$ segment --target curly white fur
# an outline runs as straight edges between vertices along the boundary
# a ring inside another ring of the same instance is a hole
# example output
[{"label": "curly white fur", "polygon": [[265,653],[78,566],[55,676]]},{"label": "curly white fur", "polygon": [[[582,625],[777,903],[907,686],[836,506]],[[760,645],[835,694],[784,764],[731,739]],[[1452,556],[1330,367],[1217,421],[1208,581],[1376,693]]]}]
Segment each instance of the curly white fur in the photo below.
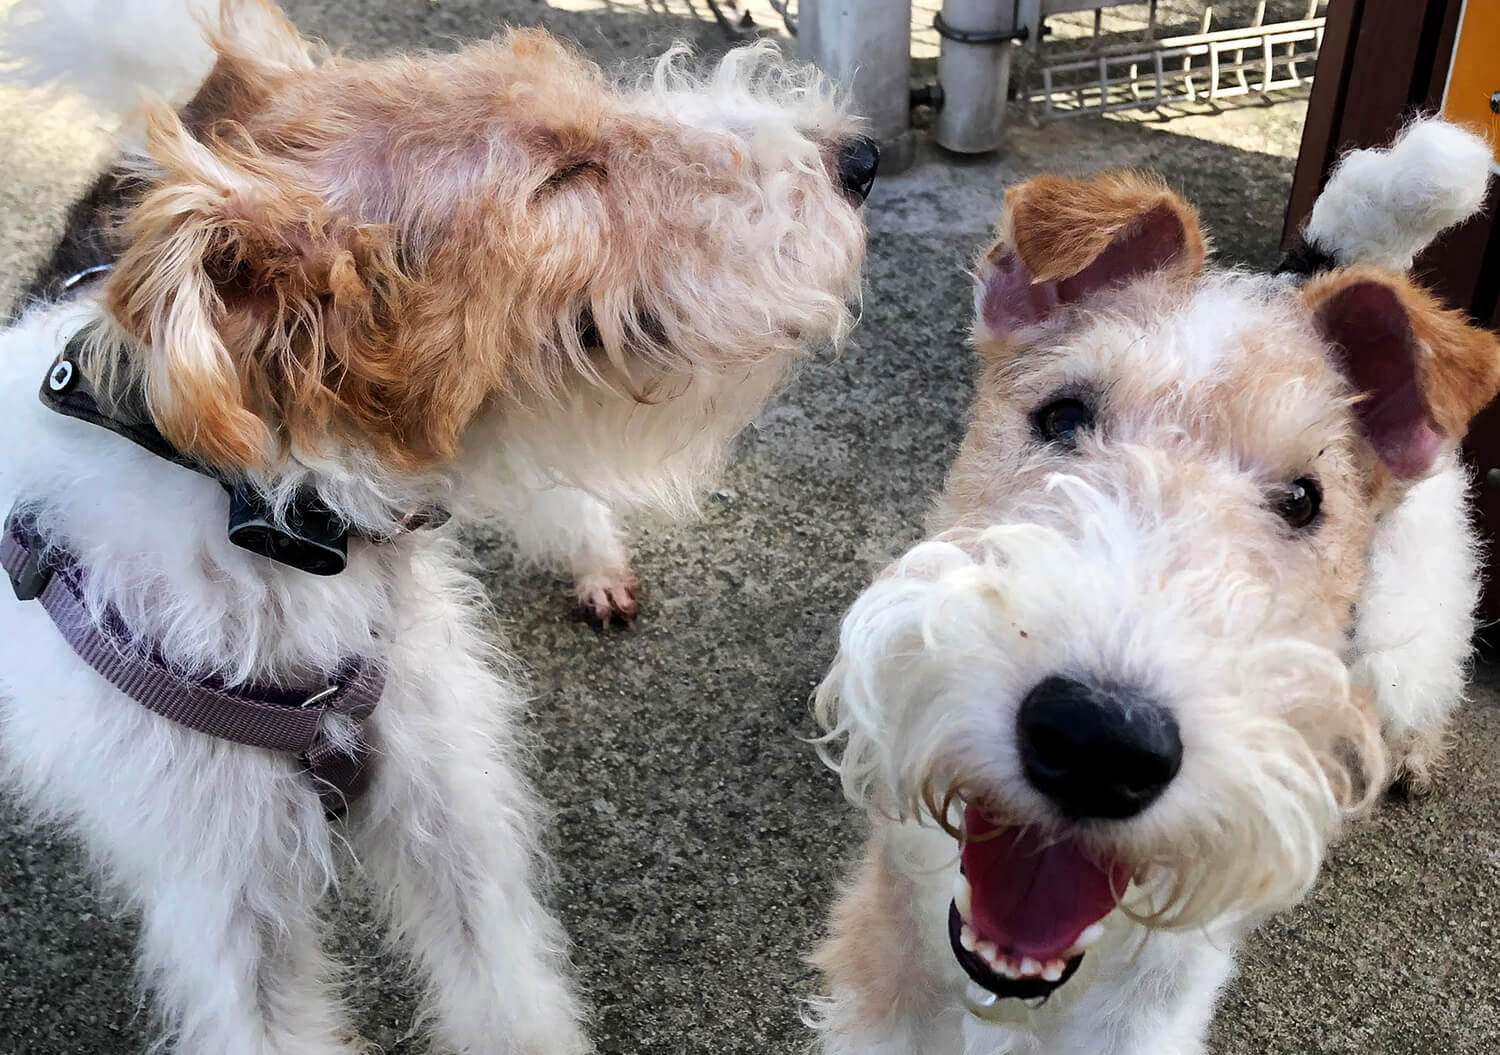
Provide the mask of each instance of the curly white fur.
[{"label": "curly white fur", "polygon": [[1225,637],[1270,622],[1277,598],[1246,572],[1255,558],[1227,549],[1204,549],[1191,574],[1174,573],[1199,526],[1189,519],[1139,512],[1155,471],[1149,452],[1137,451],[1133,506],[1126,508],[1080,477],[1055,477],[1052,487],[1063,500],[1044,510],[1018,510],[1016,521],[977,533],[959,532],[920,544],[856,601],[842,625],[839,658],[818,692],[823,719],[844,746],[835,764],[850,800],[905,820],[920,820],[923,791],[980,783],[1007,802],[1026,803],[1025,814],[1046,816],[1046,804],[1022,777],[1014,740],[1015,708],[1030,687],[1055,670],[1100,671],[1173,699],[1191,692],[1192,706],[1179,708],[1185,767],[1152,811],[1095,839],[1098,849],[1154,873],[1130,908],[1178,927],[1197,927],[1232,910],[1272,910],[1298,902],[1317,875],[1325,845],[1338,826],[1347,789],[1335,789],[1298,721],[1348,695],[1348,677],[1339,655],[1277,633],[1244,633],[1256,645],[1231,657],[1219,656]]}]

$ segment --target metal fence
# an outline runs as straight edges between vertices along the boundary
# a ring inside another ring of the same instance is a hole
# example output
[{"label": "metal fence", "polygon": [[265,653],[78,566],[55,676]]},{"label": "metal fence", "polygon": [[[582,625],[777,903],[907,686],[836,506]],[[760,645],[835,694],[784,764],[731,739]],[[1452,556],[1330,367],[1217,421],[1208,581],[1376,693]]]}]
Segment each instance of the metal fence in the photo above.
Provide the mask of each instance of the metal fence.
[{"label": "metal fence", "polygon": [[[1310,82],[1323,35],[1322,0],[1306,0],[1301,18],[1267,22],[1265,0],[1256,4],[1246,24],[1215,28],[1216,4],[1205,5],[1199,32],[1158,36],[1157,2],[1149,3],[1148,26],[1144,39],[1122,41],[1098,31],[1083,49],[1076,39],[1056,48],[1045,38],[1039,40],[1023,73],[1024,96],[1036,118],[1044,121],[1090,114],[1156,107],[1168,104],[1208,102],[1305,86]],[[1101,11],[1095,11],[1095,26],[1099,27]]]}]

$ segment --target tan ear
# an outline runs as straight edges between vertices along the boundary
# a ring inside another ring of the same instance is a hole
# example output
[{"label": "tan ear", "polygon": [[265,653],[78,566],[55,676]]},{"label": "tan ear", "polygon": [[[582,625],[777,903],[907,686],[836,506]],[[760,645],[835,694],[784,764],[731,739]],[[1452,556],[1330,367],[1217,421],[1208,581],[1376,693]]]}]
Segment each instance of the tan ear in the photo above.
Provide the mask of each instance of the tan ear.
[{"label": "tan ear", "polygon": [[1411,479],[1425,475],[1442,451],[1454,449],[1462,441],[1471,420],[1500,390],[1500,343],[1492,332],[1471,324],[1461,313],[1445,309],[1429,294],[1402,277],[1371,267],[1359,267],[1322,276],[1311,281],[1302,293],[1318,329],[1332,347],[1335,363],[1362,396],[1356,408],[1362,429],[1386,467],[1398,478]]},{"label": "tan ear", "polygon": [[[272,404],[292,398],[297,380],[289,374],[301,345],[322,346],[330,310],[357,308],[370,297],[360,271],[371,255],[361,232],[328,217],[320,199],[298,187],[250,146],[219,143],[211,150],[188,134],[175,114],[163,105],[151,111],[147,122],[148,146],[157,170],[147,174],[152,188],[128,216],[124,230],[126,245],[106,288],[114,319],[142,345],[144,390],[157,426],[176,446],[222,468],[235,471],[264,467],[275,455],[280,421],[271,420]],[[302,365],[321,374],[321,362]]]},{"label": "tan ear", "polygon": [[1199,274],[1208,248],[1194,210],[1154,175],[1125,171],[1102,174],[1086,180],[1050,175],[1033,178],[1008,190],[997,239],[981,257],[976,294],[976,332],[979,337],[999,337],[1046,320],[1062,306],[1082,301],[1103,289],[1127,283],[1146,274],[1164,271],[1185,278]]}]

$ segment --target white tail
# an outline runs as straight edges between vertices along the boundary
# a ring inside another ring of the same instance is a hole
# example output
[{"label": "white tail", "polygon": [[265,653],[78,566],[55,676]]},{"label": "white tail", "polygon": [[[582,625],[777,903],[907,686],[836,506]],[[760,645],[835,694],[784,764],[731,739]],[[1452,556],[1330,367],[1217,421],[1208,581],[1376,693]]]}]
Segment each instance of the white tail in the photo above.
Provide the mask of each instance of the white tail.
[{"label": "white tail", "polygon": [[1437,118],[1425,118],[1411,123],[1389,148],[1352,151],[1342,159],[1315,204],[1303,240],[1333,256],[1340,265],[1371,263],[1403,272],[1409,269],[1415,256],[1445,230],[1479,211],[1484,203],[1493,157],[1489,143],[1469,131]]},{"label": "white tail", "polygon": [[159,96],[179,105],[187,101],[211,69],[215,58],[198,19],[218,10],[217,0],[19,0],[0,20],[0,84],[75,93],[86,98],[105,114],[122,117],[135,109],[144,95]]}]

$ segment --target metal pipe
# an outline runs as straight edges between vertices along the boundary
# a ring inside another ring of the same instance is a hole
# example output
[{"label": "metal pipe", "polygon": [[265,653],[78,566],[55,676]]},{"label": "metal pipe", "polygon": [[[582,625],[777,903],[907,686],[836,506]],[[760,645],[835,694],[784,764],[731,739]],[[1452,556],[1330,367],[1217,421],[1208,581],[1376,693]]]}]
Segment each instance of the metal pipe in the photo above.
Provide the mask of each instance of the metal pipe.
[{"label": "metal pipe", "polygon": [[799,55],[815,64],[849,93],[854,111],[867,120],[870,134],[881,144],[881,172],[886,175],[907,167],[914,157],[915,139],[910,127],[911,85],[910,33],[911,0],[802,0],[797,20]]},{"label": "metal pipe", "polygon": [[1020,3],[1006,3],[995,0],[944,0],[938,25],[942,42],[937,77],[944,94],[944,106],[937,116],[935,132],[937,142],[946,149],[965,154],[985,153],[1003,146],[1008,90],[1014,40],[1020,38]]}]

